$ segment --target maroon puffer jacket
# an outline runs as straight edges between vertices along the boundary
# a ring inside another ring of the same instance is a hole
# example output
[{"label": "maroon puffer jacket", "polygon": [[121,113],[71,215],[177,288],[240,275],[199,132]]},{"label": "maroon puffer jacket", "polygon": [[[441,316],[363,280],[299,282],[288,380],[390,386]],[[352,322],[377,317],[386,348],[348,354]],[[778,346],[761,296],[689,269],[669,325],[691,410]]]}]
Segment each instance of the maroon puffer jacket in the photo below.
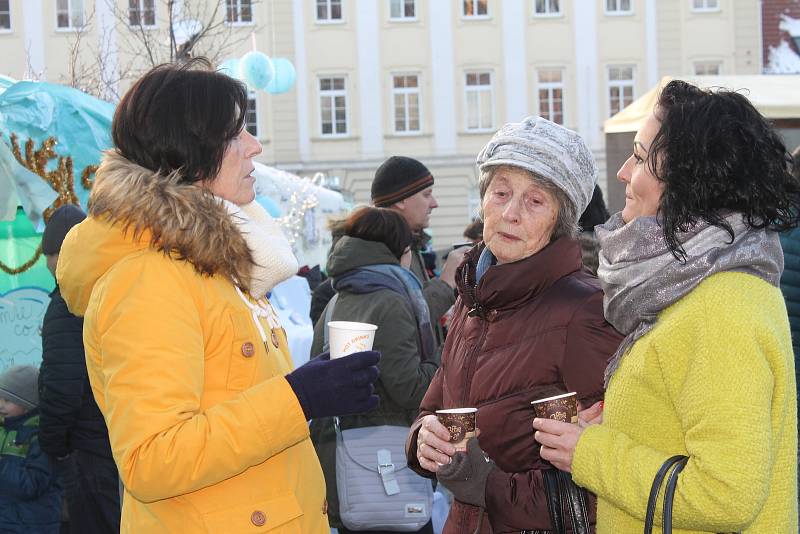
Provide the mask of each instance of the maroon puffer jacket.
[{"label": "maroon puffer jacket", "polygon": [[[490,267],[476,285],[475,270],[483,245],[468,254],[457,275],[459,294],[454,317],[446,342],[441,365],[422,402],[419,418],[442,408],[478,407],[477,424],[481,431],[480,445],[499,467],[488,478],[486,494],[488,521],[484,521],[483,532],[501,533],[551,529],[541,471],[552,467],[540,458],[538,445],[533,438],[531,401],[563,391],[576,391],[581,404],[587,407],[603,397],[603,369],[623,338],[603,317],[603,294],[596,279],[582,270],[580,246],[574,239],[560,238],[534,255],[518,262]],[[443,534],[473,533],[477,526],[479,509],[456,501],[450,512]],[[409,465],[423,476],[434,476],[420,467],[416,455],[416,436],[420,422],[418,418],[409,435],[407,451]],[[590,518],[594,524],[596,503],[591,495]]]}]

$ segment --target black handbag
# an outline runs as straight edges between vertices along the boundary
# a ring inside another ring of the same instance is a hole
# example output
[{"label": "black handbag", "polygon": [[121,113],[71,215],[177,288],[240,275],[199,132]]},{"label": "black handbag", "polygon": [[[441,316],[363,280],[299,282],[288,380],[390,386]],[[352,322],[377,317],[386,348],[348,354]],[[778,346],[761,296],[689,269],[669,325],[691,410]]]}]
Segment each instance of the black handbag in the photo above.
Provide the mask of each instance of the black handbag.
[{"label": "black handbag", "polygon": [[[547,532],[555,534],[566,534],[566,523],[565,514],[569,517],[573,534],[590,534],[589,519],[584,490],[576,485],[572,479],[570,474],[556,469],[550,469],[543,472],[544,483],[548,509],[551,521],[552,530]],[[564,513],[566,503],[567,514]]]},{"label": "black handbag", "polygon": [[653,523],[658,496],[665,477],[669,474],[664,495],[662,525],[662,534],[672,534],[672,515],[674,496],[679,473],[683,470],[689,458],[680,454],[669,458],[662,464],[654,479],[649,496],[644,527],[644,534],[652,534]]}]

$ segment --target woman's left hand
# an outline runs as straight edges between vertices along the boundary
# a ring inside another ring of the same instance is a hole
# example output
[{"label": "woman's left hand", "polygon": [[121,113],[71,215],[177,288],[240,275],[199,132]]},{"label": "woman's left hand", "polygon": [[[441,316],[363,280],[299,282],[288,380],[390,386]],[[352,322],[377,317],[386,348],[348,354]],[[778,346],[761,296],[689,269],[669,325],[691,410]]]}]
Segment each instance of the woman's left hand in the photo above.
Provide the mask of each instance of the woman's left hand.
[{"label": "woman's left hand", "polygon": [[542,459],[546,460],[560,470],[571,473],[573,457],[576,446],[584,427],[579,425],[542,418],[534,418],[533,427],[535,431],[534,437],[541,445],[540,455]]}]

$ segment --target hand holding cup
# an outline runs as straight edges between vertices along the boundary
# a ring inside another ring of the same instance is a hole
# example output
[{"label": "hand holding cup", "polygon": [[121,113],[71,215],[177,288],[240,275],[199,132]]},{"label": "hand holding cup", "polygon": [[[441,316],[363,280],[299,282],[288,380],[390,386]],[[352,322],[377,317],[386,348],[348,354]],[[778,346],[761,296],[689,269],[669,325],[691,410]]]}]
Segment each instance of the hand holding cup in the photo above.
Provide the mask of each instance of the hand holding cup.
[{"label": "hand holding cup", "polygon": [[452,456],[456,453],[456,449],[450,441],[451,436],[448,430],[438,419],[436,415],[432,414],[423,417],[417,438],[417,458],[421,467],[431,472],[436,473],[441,465],[449,464]]}]

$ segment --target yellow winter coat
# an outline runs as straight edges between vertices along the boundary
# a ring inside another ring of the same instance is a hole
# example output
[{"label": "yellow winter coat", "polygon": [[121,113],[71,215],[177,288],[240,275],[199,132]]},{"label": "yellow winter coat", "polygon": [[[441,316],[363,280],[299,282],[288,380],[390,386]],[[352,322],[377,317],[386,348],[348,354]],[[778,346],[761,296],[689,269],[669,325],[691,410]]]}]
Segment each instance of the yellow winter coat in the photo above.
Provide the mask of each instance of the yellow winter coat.
[{"label": "yellow winter coat", "polygon": [[[597,534],[641,534],[648,496],[656,471],[667,457],[678,453],[690,457],[679,477],[674,500],[673,525],[675,534],[717,533],[768,534],[797,534],[797,419],[794,362],[786,309],[779,289],[752,275],[727,272],[713,275],[660,314],[654,328],[635,343],[612,378],[606,394],[603,424],[587,428],[578,441],[572,465],[574,481],[598,494]],[[655,524],[661,525],[660,501]]]},{"label": "yellow winter coat", "polygon": [[284,330],[275,328],[277,347],[272,344],[269,325],[263,321],[269,341],[263,343],[251,313],[231,281],[231,274],[242,276],[251,257],[245,243],[221,205],[198,187],[161,179],[115,155],[107,155],[93,189],[91,216],[69,233],[59,258],[58,275],[61,291],[72,312],[85,316],[84,339],[91,387],[107,423],[114,456],[125,488],[121,526],[122,533],[240,533],[259,532],[328,534],[324,479],[310,439],[306,417],[284,375],[292,370]]}]

